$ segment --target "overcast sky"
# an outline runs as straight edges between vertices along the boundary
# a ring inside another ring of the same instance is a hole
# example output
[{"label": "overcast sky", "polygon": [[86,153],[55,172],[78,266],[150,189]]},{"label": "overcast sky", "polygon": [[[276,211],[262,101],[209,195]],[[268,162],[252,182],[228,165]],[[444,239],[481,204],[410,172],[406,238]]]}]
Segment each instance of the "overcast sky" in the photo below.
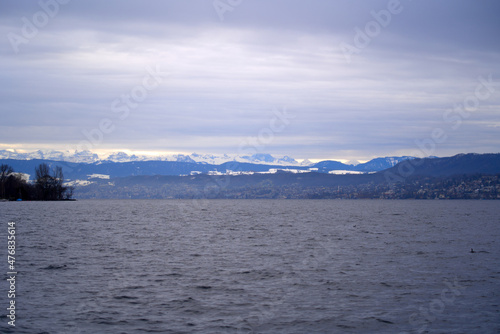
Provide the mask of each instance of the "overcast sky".
[{"label": "overcast sky", "polygon": [[65,0],[16,1],[0,1],[0,83],[0,149],[34,150],[39,148],[64,150],[87,149],[98,152],[123,150],[192,153],[266,153],[291,156],[298,159],[366,159],[390,155],[447,156],[464,152],[500,152],[500,2],[496,0],[403,0],[399,1],[311,0],[220,0],[121,1]]}]

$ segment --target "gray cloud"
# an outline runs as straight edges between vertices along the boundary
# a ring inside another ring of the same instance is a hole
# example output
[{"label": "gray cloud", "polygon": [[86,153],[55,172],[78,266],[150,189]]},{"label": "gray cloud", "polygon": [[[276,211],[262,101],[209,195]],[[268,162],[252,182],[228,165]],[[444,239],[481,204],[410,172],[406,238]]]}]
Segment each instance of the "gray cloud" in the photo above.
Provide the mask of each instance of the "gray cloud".
[{"label": "gray cloud", "polygon": [[[236,153],[240,144],[269,126],[275,108],[287,108],[295,118],[267,144],[260,148],[264,152],[293,155],[299,158],[325,158],[366,159],[376,155],[406,154],[418,148],[414,141],[429,139],[434,128],[443,128],[449,139],[436,145],[435,156],[465,152],[499,151],[498,121],[500,84],[456,129],[442,117],[446,110],[474,95],[480,77],[490,76],[499,83],[499,44],[494,42],[500,25],[495,15],[500,9],[497,1],[400,1],[400,11],[347,62],[340,43],[355,45],[356,27],[364,31],[367,23],[374,21],[371,11],[379,12],[387,9],[389,1],[245,1],[224,15],[224,21],[220,21],[211,1],[151,1],[146,4],[138,1],[72,1],[59,7],[57,13],[26,42],[17,45],[19,52],[15,53],[8,37],[14,33],[22,37],[23,18],[30,20],[42,9],[38,3],[6,1],[0,5],[0,48],[3,58],[0,68],[2,87],[0,91],[0,147],[32,148],[45,147],[64,148],[75,147],[105,119],[112,121],[113,131],[104,134],[94,150],[132,149],[212,153]],[[147,67],[161,68],[162,84],[148,91],[143,101],[132,101],[137,107],[129,108],[127,117],[113,109],[114,100],[122,101],[123,96],[138,92],[148,74]]]}]

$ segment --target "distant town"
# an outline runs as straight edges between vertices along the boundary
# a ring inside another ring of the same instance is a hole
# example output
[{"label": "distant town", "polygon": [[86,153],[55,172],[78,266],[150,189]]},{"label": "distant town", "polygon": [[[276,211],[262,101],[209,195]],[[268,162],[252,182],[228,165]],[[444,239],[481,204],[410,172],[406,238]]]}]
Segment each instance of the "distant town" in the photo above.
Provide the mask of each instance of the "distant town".
[{"label": "distant town", "polygon": [[217,199],[500,199],[500,175],[470,175],[441,178],[425,177],[417,177],[393,184],[374,180],[367,183],[355,184],[346,184],[342,179],[344,175],[334,176],[326,174],[308,175],[324,179],[326,183],[328,178],[335,177],[341,181],[342,185],[309,185],[310,181],[297,182],[297,178],[308,174],[293,174],[289,172],[284,172],[280,174],[271,174],[263,175],[264,179],[257,179],[257,175],[245,176],[209,176],[205,175],[196,179],[187,176],[183,177],[173,176],[148,176],[125,178],[118,178],[112,181],[103,180],[99,183],[77,188],[76,197],[81,198],[115,198],[142,199],[146,198],[167,199],[194,199],[198,198]]},{"label": "distant town", "polygon": [[428,178],[421,178],[401,183],[396,183],[391,185],[385,184],[368,184],[357,186],[350,186],[338,187],[337,191],[330,191],[326,189],[318,190],[310,195],[309,198],[331,198],[354,199],[500,199],[500,180],[499,175],[477,175],[473,176],[458,176],[444,179]]}]

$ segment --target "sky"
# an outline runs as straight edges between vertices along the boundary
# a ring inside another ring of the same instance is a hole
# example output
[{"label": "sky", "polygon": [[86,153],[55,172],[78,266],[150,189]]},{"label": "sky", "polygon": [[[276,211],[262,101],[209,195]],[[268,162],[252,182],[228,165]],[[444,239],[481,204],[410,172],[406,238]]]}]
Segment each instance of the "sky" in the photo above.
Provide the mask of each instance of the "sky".
[{"label": "sky", "polygon": [[387,1],[331,0],[121,0],[58,0],[18,1],[0,1],[0,148],[27,151],[39,149],[70,150],[90,150],[97,153],[125,150],[136,152],[240,154],[267,153],[314,160],[366,160],[381,156],[448,156],[460,153],[500,153],[500,2],[496,0],[391,0]]}]

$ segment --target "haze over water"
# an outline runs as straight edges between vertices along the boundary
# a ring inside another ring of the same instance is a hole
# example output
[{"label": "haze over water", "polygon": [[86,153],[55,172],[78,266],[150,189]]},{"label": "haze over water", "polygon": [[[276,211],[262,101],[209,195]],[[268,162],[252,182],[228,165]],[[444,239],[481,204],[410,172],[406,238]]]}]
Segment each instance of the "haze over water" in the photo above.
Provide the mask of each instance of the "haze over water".
[{"label": "haze over water", "polygon": [[[500,208],[495,201],[426,201],[218,200],[212,201],[110,200],[104,201],[0,203],[0,234],[2,258],[7,259],[7,222],[16,221],[17,311],[16,329],[8,328],[5,316],[0,325],[1,333],[360,333],[498,333],[500,329]],[[7,292],[7,264],[4,260],[0,290]],[[5,315],[7,297],[0,298]]]}]

